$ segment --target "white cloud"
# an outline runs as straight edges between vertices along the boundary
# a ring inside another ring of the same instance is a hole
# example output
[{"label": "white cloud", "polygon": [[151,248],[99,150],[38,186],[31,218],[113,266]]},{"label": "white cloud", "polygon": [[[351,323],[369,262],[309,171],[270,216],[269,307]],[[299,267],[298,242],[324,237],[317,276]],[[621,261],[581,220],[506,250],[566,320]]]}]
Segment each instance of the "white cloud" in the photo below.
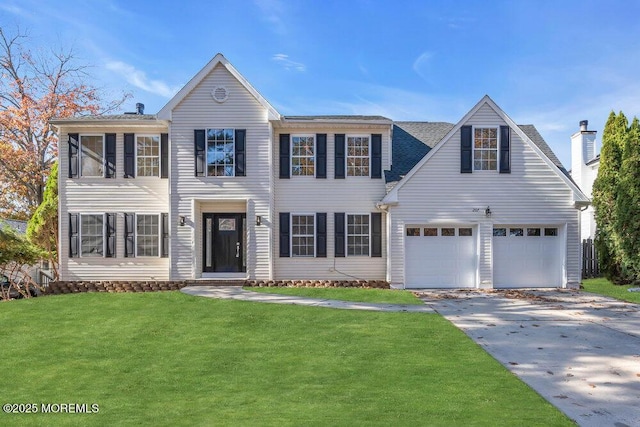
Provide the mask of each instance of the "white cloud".
[{"label": "white cloud", "polygon": [[412,67],[414,71],[421,77],[426,80],[430,80],[429,74],[430,68],[431,63],[434,56],[434,53],[427,51],[425,51],[415,60]]},{"label": "white cloud", "polygon": [[271,28],[276,34],[285,35],[287,32],[287,28],[282,18],[284,14],[285,6],[280,0],[255,0],[256,6],[260,9],[261,17],[271,24]]},{"label": "white cloud", "polygon": [[273,60],[280,64],[284,68],[288,71],[294,71],[303,72],[307,70],[305,64],[297,62],[291,60],[288,55],[284,54],[276,54],[272,56],[272,60]]},{"label": "white cloud", "polygon": [[168,98],[172,97],[180,88],[180,86],[172,87],[162,81],[148,78],[145,72],[137,69],[133,66],[120,61],[110,61],[105,64],[106,68],[122,76],[130,84],[145,91],[159,95]]}]

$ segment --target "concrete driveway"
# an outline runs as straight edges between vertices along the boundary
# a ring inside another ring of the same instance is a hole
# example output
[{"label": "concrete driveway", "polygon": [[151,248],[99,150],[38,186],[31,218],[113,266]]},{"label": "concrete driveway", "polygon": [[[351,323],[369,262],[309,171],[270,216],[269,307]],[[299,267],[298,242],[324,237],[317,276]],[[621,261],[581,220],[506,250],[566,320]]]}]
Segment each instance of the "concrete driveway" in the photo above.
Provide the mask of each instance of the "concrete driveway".
[{"label": "concrete driveway", "polygon": [[527,290],[523,291],[426,291],[419,294],[423,301],[462,330],[501,363],[581,426],[640,426],[640,306],[584,292]]}]

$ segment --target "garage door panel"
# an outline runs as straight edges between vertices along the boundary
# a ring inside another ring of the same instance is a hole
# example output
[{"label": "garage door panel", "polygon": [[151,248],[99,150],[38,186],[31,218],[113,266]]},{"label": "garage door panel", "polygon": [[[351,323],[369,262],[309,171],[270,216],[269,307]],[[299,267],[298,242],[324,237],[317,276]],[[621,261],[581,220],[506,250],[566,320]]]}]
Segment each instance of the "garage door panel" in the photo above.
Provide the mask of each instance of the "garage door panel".
[{"label": "garage door panel", "polygon": [[[506,288],[519,287],[557,287],[562,285],[563,269],[563,255],[562,248],[563,240],[557,235],[544,235],[545,227],[535,226],[535,229],[541,229],[540,235],[522,235],[518,236],[514,233],[510,233],[507,225],[507,232],[503,235],[494,233],[493,242],[494,287]],[[513,228],[520,228],[527,230],[527,226],[514,226]],[[558,229],[554,227],[547,227],[554,230]]]},{"label": "garage door panel", "polygon": [[419,236],[406,236],[405,247],[405,287],[410,288],[451,288],[474,287],[475,283],[477,259],[476,252],[476,236],[459,236],[456,228],[456,236],[426,236],[421,232]]}]

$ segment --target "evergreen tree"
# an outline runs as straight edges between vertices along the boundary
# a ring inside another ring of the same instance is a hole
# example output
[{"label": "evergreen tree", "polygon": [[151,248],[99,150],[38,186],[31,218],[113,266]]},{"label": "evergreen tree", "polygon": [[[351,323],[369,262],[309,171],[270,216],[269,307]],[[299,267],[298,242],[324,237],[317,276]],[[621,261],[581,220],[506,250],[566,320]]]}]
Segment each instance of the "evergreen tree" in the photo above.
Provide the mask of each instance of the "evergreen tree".
[{"label": "evergreen tree", "polygon": [[616,229],[616,204],[618,189],[619,173],[622,161],[622,154],[628,126],[628,122],[622,111],[617,115],[612,111],[607,121],[603,132],[599,171],[593,186],[593,203],[595,211],[597,230],[595,242],[599,253],[599,261],[601,269],[607,278],[617,283],[622,282],[620,236]]},{"label": "evergreen tree", "polygon": [[42,203],[39,205],[28,223],[27,230],[27,236],[30,242],[37,246],[43,251],[51,266],[56,280],[58,276],[57,261],[58,233],[58,160],[53,165],[45,187]]},{"label": "evergreen tree", "polygon": [[622,154],[622,160],[619,175],[618,191],[615,209],[615,228],[620,240],[621,269],[622,277],[626,280],[636,282],[640,281],[640,122],[635,117],[628,132]]}]

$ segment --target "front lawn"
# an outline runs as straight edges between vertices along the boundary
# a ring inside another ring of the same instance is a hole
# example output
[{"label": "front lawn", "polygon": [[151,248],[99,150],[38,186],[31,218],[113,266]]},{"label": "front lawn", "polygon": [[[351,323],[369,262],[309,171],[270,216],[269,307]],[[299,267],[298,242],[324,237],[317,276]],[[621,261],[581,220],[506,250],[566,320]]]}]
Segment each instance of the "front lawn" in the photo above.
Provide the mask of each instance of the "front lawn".
[{"label": "front lawn", "polygon": [[416,297],[412,292],[401,290],[379,289],[347,288],[327,288],[285,287],[245,287],[246,290],[265,293],[271,293],[315,298],[339,300],[355,302],[378,303],[420,305],[424,303]]},{"label": "front lawn", "polygon": [[112,294],[94,293],[54,296],[0,303],[0,386],[2,403],[68,404],[99,404],[98,414],[0,414],[0,425],[252,425],[488,425],[573,425],[569,420],[439,315],[420,313],[384,313],[210,299],[191,296],[176,292]]},{"label": "front lawn", "polygon": [[628,289],[637,287],[639,286],[625,285],[615,285],[605,278],[597,278],[595,279],[589,279],[583,280],[582,285],[585,291],[586,291],[612,297],[621,300],[640,304],[640,292],[629,292]]}]

